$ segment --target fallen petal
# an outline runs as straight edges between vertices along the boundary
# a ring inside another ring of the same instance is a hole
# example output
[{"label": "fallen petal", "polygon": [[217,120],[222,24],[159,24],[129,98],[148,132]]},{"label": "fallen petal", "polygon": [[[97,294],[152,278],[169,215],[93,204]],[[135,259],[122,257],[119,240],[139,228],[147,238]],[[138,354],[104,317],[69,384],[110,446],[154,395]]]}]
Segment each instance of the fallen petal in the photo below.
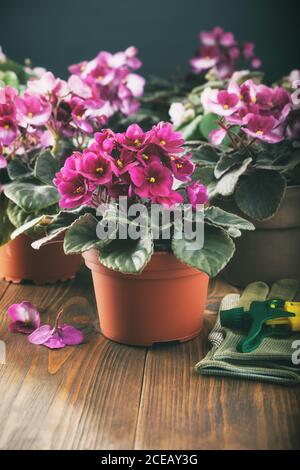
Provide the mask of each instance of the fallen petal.
[{"label": "fallen petal", "polygon": [[76,345],[82,343],[84,339],[84,336],[82,332],[76,328],[72,326],[65,324],[60,327],[60,336],[63,342],[67,345]]},{"label": "fallen petal", "polygon": [[52,336],[53,332],[53,330],[50,325],[43,325],[28,336],[28,340],[33,344],[43,344],[48,341],[48,339]]}]

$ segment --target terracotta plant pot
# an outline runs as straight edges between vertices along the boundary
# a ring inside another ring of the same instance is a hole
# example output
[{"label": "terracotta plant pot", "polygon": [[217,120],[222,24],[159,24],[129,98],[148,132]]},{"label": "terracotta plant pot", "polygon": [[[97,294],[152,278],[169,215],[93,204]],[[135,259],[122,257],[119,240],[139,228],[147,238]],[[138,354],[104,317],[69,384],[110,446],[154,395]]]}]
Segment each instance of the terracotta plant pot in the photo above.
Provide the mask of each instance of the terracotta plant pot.
[{"label": "terracotta plant pot", "polygon": [[97,250],[89,250],[83,254],[87,266],[91,269],[92,273],[99,315],[101,329],[104,336],[114,341],[131,345],[146,346],[161,342],[174,341],[186,341],[198,335],[202,327],[209,279],[207,275],[183,264],[170,253],[155,253],[143,272],[139,275],[126,275],[107,269],[99,263]]},{"label": "terracotta plant pot", "polygon": [[39,250],[34,250],[31,246],[33,239],[25,235],[21,235],[15,239],[9,242],[0,248],[0,278],[19,284],[23,280],[30,280],[37,284],[42,284],[53,283],[73,278],[80,267],[81,257],[77,255],[67,256],[63,250],[63,243],[52,243],[44,246]]},{"label": "terracotta plant pot", "polygon": [[[240,238],[236,239],[236,251],[233,258],[223,272],[225,279],[235,285],[243,287],[251,282],[260,280],[270,284],[282,278],[293,278],[300,279],[300,185],[287,188],[284,198],[278,211],[274,217],[263,222],[258,222],[250,219],[257,229],[251,232],[245,232]],[[239,210],[233,201],[224,201],[220,200],[217,205],[228,211],[244,216]]]}]

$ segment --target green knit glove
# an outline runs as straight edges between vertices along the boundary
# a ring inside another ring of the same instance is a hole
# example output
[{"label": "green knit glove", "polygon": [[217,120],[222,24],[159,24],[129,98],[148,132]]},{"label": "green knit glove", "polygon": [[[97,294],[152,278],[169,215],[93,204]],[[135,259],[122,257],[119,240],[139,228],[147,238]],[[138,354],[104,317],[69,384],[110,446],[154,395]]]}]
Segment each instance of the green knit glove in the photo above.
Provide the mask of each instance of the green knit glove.
[{"label": "green knit glove", "polygon": [[[300,384],[300,368],[292,364],[291,359],[293,351],[292,345],[294,340],[300,339],[300,333],[295,333],[286,338],[265,338],[257,349],[249,353],[239,353],[236,349],[238,343],[242,340],[244,336],[221,326],[219,312],[215,326],[208,337],[212,347],[206,357],[195,366],[195,370],[202,375],[228,376],[290,385]],[[263,301],[269,298],[280,298],[284,300],[294,300],[299,289],[299,282],[295,280],[285,279],[277,282],[269,289],[265,283],[259,282],[252,283],[248,285],[242,295],[232,294],[225,296],[220,305],[220,311],[240,306],[248,310],[252,301],[257,300]]]}]

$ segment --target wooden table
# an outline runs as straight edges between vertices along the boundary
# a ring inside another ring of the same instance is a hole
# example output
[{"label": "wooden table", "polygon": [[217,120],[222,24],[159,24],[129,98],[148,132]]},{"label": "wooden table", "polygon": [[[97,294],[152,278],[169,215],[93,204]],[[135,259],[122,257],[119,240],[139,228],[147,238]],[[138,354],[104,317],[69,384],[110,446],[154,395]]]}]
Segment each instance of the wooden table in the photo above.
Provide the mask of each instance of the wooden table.
[{"label": "wooden table", "polygon": [[[6,365],[0,365],[0,449],[227,449],[283,449],[300,448],[300,397],[299,388],[290,388],[239,380],[201,377],[194,373],[193,366],[204,356],[207,349],[207,334],[213,323],[220,299],[227,293],[237,290],[219,280],[211,282],[204,331],[197,339],[183,344],[158,345],[150,349],[124,346],[108,341],[99,334],[97,317],[90,276],[84,269],[75,280],[59,285],[42,287],[30,285],[17,286],[0,282],[0,339],[5,341],[7,350]],[[85,344],[56,351],[40,346],[31,345],[23,335],[10,334],[7,330],[7,306],[27,299],[36,304],[43,313],[43,321],[53,317],[63,305],[74,323],[83,326],[88,340]]]}]

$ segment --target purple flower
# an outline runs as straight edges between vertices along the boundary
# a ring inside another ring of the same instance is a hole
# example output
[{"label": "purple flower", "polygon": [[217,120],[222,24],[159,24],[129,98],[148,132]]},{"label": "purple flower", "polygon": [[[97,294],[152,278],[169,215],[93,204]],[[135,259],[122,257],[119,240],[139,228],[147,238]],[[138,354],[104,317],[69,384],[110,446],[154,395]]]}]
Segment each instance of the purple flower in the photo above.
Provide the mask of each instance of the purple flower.
[{"label": "purple flower", "polygon": [[40,315],[38,311],[34,305],[26,301],[24,301],[19,304],[14,304],[9,307],[7,311],[9,317],[13,320],[9,326],[9,330],[14,333],[18,333],[31,334],[35,329],[40,327]]},{"label": "purple flower", "polygon": [[117,134],[116,138],[119,144],[124,147],[130,150],[134,151],[142,149],[145,146],[149,139],[149,134],[144,132],[139,125],[134,123],[130,125],[127,129],[125,133]]},{"label": "purple flower", "polygon": [[170,192],[172,188],[173,180],[172,176],[169,170],[160,163],[158,162],[154,162],[144,167],[134,167],[129,171],[132,181],[136,187],[134,190],[136,194],[143,198],[149,198],[159,196],[169,196]]},{"label": "purple flower", "polygon": [[184,199],[182,195],[178,192],[174,190],[171,190],[168,196],[158,196],[154,198],[153,199],[153,203],[161,204],[167,208],[171,208],[175,206],[176,204],[183,203]]},{"label": "purple flower", "polygon": [[3,117],[5,118],[0,118],[0,142],[5,145],[10,145],[16,138],[19,132],[16,124],[12,118],[10,117]]},{"label": "purple flower", "polygon": [[189,201],[194,209],[195,209],[197,204],[205,204],[208,200],[208,198],[207,187],[196,181],[190,185],[186,187],[186,191],[188,198]]},{"label": "purple flower", "polygon": [[61,315],[63,311],[61,310],[58,314],[56,319],[54,329],[48,324],[42,326],[38,328],[34,331],[28,337],[29,342],[33,344],[39,345],[43,345],[51,349],[57,349],[62,348],[69,345],[77,345],[83,342],[84,336],[82,332],[74,327],[70,325],[66,324],[59,325],[59,320]]}]

